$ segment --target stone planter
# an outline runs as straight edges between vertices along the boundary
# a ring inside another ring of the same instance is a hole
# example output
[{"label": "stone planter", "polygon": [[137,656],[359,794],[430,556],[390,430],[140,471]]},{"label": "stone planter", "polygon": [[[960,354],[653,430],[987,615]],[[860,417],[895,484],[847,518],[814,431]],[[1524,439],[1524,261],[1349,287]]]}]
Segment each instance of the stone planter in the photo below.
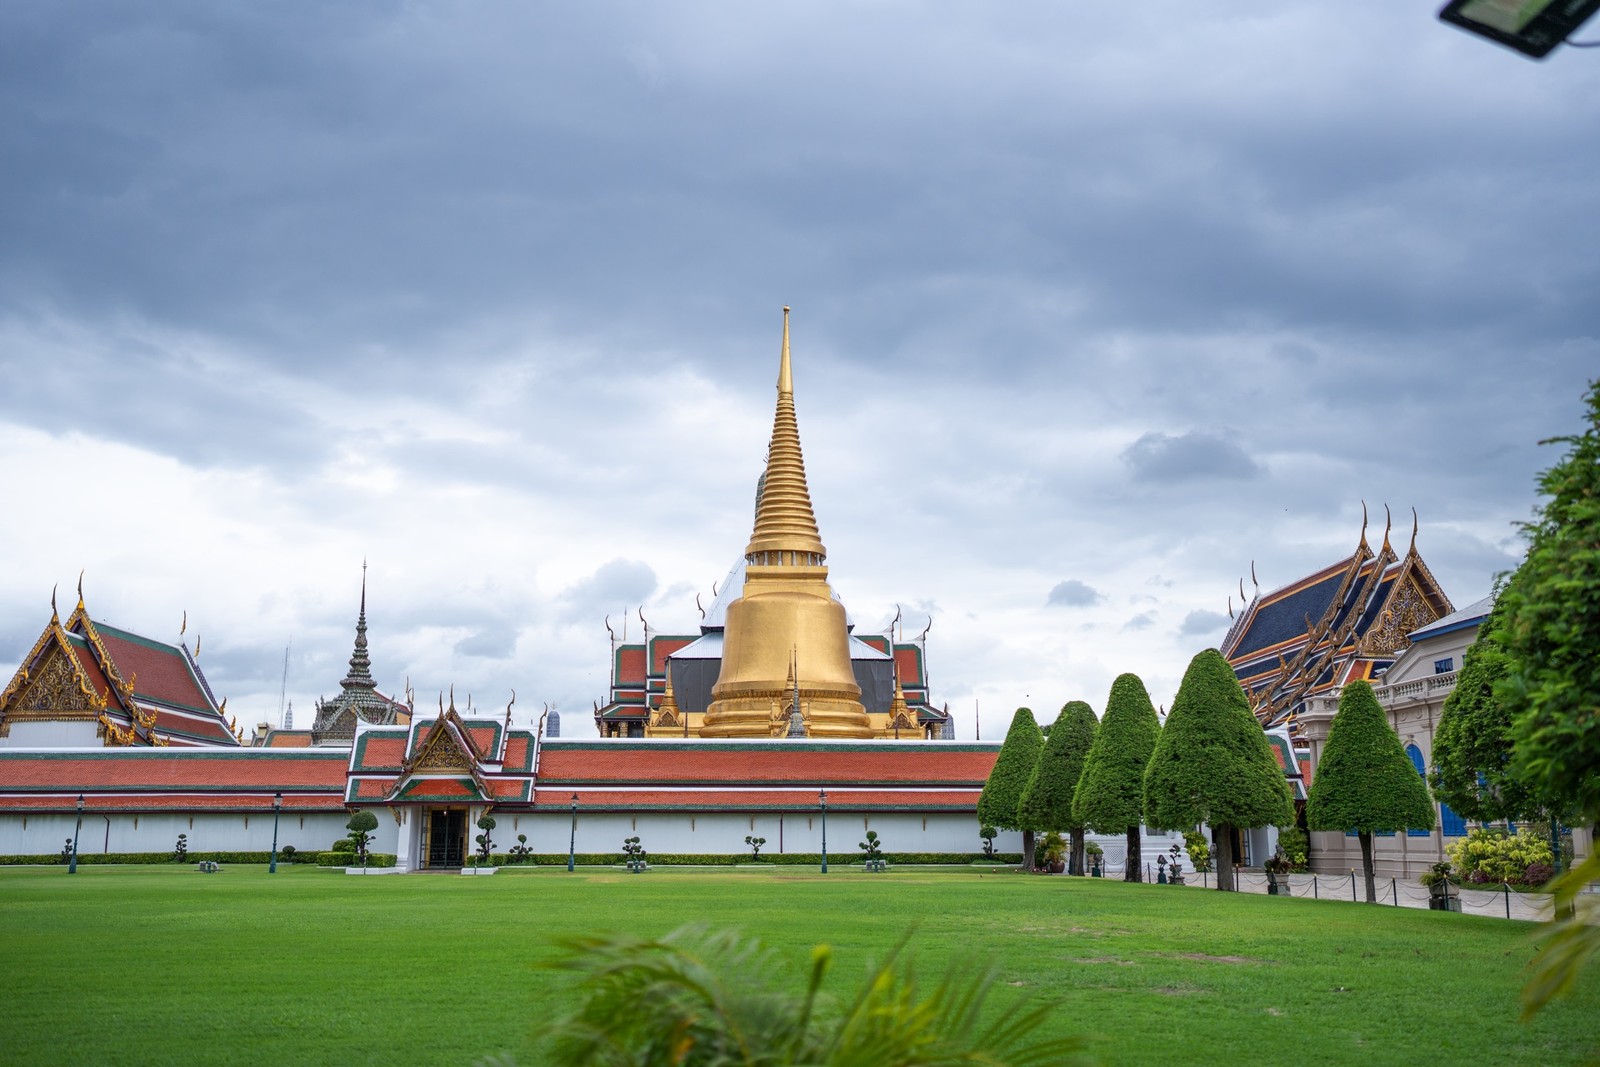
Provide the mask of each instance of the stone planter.
[{"label": "stone planter", "polygon": [[1066,864],[1064,860],[1058,860],[1047,863],[1048,872],[1052,874],[1061,874],[1065,872],[1066,868]]},{"label": "stone planter", "polygon": [[1461,909],[1461,901],[1459,895],[1452,886],[1447,883],[1442,883],[1429,886],[1429,910],[1452,911],[1460,913]]},{"label": "stone planter", "polygon": [[866,870],[873,873],[882,872],[887,870],[887,861],[882,859],[874,859],[872,860],[867,860],[864,865]]},{"label": "stone planter", "polygon": [[1277,895],[1290,896],[1290,888],[1287,876],[1267,873],[1267,889],[1269,895]]}]

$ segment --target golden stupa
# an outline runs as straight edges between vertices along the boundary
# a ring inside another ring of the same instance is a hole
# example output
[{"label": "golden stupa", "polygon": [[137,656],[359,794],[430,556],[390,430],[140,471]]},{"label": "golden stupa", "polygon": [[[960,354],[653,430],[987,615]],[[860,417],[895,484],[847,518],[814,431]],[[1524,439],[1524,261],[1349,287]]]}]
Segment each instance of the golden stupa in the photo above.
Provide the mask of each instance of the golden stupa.
[{"label": "golden stupa", "polygon": [[826,550],[821,541],[808,492],[794,406],[788,323],[789,308],[785,306],[775,418],[752,536],[745,551],[746,568],[742,596],[728,604],[721,666],[699,734],[709,738],[766,737],[791,735],[796,705],[806,736],[821,738],[868,738],[876,735],[861,702],[861,692],[852,671],[846,615],[827,584]]}]

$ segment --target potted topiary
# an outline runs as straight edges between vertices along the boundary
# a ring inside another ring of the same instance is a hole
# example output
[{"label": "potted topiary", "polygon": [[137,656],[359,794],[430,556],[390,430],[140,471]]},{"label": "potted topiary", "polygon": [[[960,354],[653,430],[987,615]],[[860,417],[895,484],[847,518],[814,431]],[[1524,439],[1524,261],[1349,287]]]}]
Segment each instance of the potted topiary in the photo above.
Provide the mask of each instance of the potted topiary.
[{"label": "potted topiary", "polygon": [[1065,859],[1067,848],[1067,844],[1064,838],[1056,831],[1052,830],[1045,835],[1041,843],[1041,850],[1044,869],[1053,874],[1059,874],[1064,872],[1066,867]]},{"label": "potted topiary", "polygon": [[1446,860],[1432,864],[1419,880],[1429,891],[1429,910],[1461,911],[1461,904],[1459,894],[1451,880],[1452,864]]},{"label": "potted topiary", "polygon": [[1085,850],[1090,866],[1090,873],[1092,877],[1103,877],[1103,848],[1096,842],[1091,840],[1085,842]]},{"label": "potted topiary", "polygon": [[1267,859],[1263,865],[1263,869],[1266,873],[1269,895],[1290,895],[1290,888],[1287,876],[1290,872],[1291,864],[1287,857],[1280,851]]},{"label": "potted topiary", "polygon": [[882,872],[888,867],[882,851],[882,843],[876,831],[869,830],[866,834],[866,840],[859,843],[858,847],[862,850],[866,870],[872,872]]}]

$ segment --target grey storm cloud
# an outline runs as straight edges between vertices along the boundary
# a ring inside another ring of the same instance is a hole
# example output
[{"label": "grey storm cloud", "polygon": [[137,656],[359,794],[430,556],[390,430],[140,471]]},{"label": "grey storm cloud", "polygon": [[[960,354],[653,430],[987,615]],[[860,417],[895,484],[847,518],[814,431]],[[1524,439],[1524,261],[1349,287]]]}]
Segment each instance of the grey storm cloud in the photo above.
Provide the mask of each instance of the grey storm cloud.
[{"label": "grey storm cloud", "polygon": [[1080,580],[1071,579],[1060,582],[1051,589],[1046,602],[1049,606],[1069,607],[1081,607],[1094,605],[1104,599],[1104,595]]},{"label": "grey storm cloud", "polygon": [[[1471,601],[1521,552],[1511,523],[1528,515],[1547,438],[1574,428],[1582,386],[1600,364],[1600,139],[1600,69],[1578,56],[1524,65],[1404,4],[1366,4],[1359,19],[1320,0],[1227,5],[766,5],[463,5],[441,2],[239,5],[171,0],[158,5],[0,4],[0,372],[0,493],[31,503],[0,523],[12,567],[0,593],[16,656],[32,643],[48,581],[87,566],[127,619],[234,618],[250,598],[271,611],[215,645],[216,686],[277,708],[285,643],[310,656],[297,703],[335,687],[349,653],[362,553],[390,570],[370,591],[375,664],[388,685],[463,686],[585,707],[607,687],[603,618],[644,603],[652,624],[694,626],[694,600],[748,539],[750,495],[769,425],[779,307],[793,304],[797,397],[811,488],[838,589],[864,626],[892,617],[894,604],[942,604],[929,640],[933,677],[998,709],[1045,669],[989,635],[1072,620],[1084,639],[1072,663],[1115,660],[1172,681],[1215,614],[1254,559],[1264,583],[1287,582],[1350,551],[1364,500],[1422,514],[1421,549],[1458,604]],[[1158,572],[1163,609],[1137,637],[1118,628],[1128,592]]]},{"label": "grey storm cloud", "polygon": [[569,587],[562,595],[575,613],[581,616],[596,616],[643,604],[655,592],[658,583],[655,571],[647,564],[639,561],[618,558],[601,565],[593,574]]},{"label": "grey storm cloud", "polygon": [[1266,468],[1248,455],[1239,444],[1219,434],[1193,431],[1176,437],[1155,431],[1144,434],[1124,450],[1122,458],[1136,480],[1158,483],[1173,483],[1200,480],[1247,480],[1257,478],[1266,473]]},{"label": "grey storm cloud", "polygon": [[1225,613],[1205,610],[1194,610],[1187,614],[1179,628],[1179,635],[1185,637],[1207,637],[1221,635],[1230,620]]}]

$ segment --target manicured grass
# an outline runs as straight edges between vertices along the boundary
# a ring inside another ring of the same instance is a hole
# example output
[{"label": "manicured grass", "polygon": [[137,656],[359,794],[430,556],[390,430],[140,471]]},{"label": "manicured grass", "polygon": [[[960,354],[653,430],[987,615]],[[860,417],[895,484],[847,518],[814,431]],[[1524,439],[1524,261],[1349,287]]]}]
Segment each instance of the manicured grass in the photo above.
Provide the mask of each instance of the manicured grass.
[{"label": "manicured grass", "polygon": [[985,958],[997,962],[1012,996],[1044,995],[1061,1001],[1054,1027],[1090,1035],[1092,1053],[1110,1064],[1402,1062],[1576,1063],[1596,1053],[1600,974],[1586,974],[1576,993],[1527,1026],[1517,1021],[1516,995],[1536,944],[1530,924],[1407,909],[973,870],[898,869],[878,876],[840,868],[826,876],[802,869],[659,869],[637,877],[613,870],[510,869],[488,878],[434,875],[357,878],[308,868],[230,868],[214,876],[179,867],[82,867],[70,878],[61,867],[0,869],[0,1004],[0,1063],[469,1063],[507,1051],[526,1067],[538,1064],[541,1026],[571,1006],[570,976],[537,966],[553,957],[552,937],[610,929],[655,936],[693,920],[736,927],[761,937],[794,964],[797,984],[810,945],[825,940],[838,951],[833,985],[853,989],[870,956],[881,956],[908,928],[920,972]]}]

